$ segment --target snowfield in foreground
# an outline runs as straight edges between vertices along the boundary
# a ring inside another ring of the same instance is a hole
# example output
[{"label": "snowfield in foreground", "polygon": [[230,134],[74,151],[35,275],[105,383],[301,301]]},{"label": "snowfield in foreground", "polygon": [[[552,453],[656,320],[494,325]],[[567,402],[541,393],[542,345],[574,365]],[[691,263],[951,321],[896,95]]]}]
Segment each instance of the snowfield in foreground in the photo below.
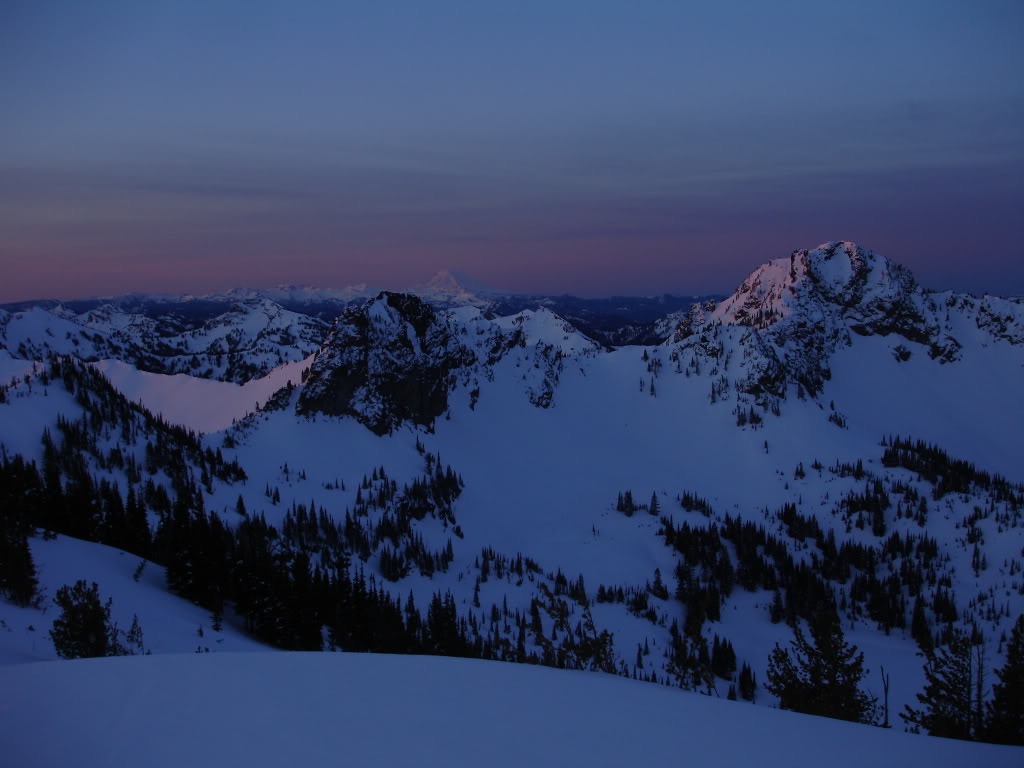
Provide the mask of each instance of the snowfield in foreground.
[{"label": "snowfield in foreground", "polygon": [[722,700],[611,676],[461,659],[360,654],[267,653],[169,655],[26,664],[0,668],[0,753],[10,766],[163,766],[462,765],[513,766],[576,765],[599,766],[724,765],[857,767],[868,765],[1020,766],[1023,749],[924,737]]}]

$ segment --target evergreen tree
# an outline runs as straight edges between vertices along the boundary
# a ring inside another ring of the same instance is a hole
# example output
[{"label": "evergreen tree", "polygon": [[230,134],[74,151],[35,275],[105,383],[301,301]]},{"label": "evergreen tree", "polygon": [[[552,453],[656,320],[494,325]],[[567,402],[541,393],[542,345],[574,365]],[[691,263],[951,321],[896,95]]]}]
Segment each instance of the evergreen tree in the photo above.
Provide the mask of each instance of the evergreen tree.
[{"label": "evergreen tree", "polygon": [[930,625],[925,614],[922,597],[919,594],[915,600],[912,616],[911,631],[912,636],[918,644],[921,650],[926,656],[930,656],[934,650],[934,642]]},{"label": "evergreen tree", "polygon": [[932,735],[951,738],[970,739],[973,735],[974,712],[972,708],[973,680],[972,648],[969,637],[958,633],[947,646],[928,656],[925,667],[926,684],[923,692],[917,694],[917,699],[923,708],[916,709],[907,705],[900,717],[913,727],[923,729]]},{"label": "evergreen tree", "polygon": [[774,593],[772,602],[769,609],[769,613],[772,624],[780,623],[785,617],[786,609],[780,591],[776,590]]},{"label": "evergreen tree", "polygon": [[37,573],[28,540],[35,533],[35,522],[39,517],[44,494],[41,480],[34,464],[28,464],[19,456],[9,461],[4,453],[0,467],[0,594],[20,606],[30,605],[36,598],[38,589]]},{"label": "evergreen tree", "polygon": [[36,569],[26,536],[13,531],[0,531],[0,595],[5,596],[16,605],[27,606],[33,603],[37,596],[38,584]]},{"label": "evergreen tree", "polygon": [[986,740],[1007,744],[1024,745],[1024,614],[1017,619],[1008,644],[1006,663],[1002,669],[995,671],[999,681],[993,687],[993,696],[988,708],[988,722],[986,732]]},{"label": "evergreen tree", "polygon": [[656,597],[663,600],[668,599],[669,595],[667,586],[664,583],[660,569],[656,567],[654,575],[654,583],[650,588],[650,593]]},{"label": "evergreen tree", "polygon": [[[129,630],[125,636],[125,640],[128,646],[132,646],[140,654],[146,654],[143,638],[143,632],[137,615],[133,614],[133,619]],[[131,648],[127,648],[127,652],[132,655],[137,652]]]},{"label": "evergreen tree", "polygon": [[632,516],[635,510],[635,504],[633,499],[631,490],[626,490],[622,496],[622,499],[618,507],[618,511],[624,512],[628,516]]},{"label": "evergreen tree", "polygon": [[736,668],[736,658],[733,646],[727,638],[720,641],[717,633],[714,637],[711,654],[711,668],[715,675],[726,680],[731,680]]},{"label": "evergreen tree", "polygon": [[78,580],[73,587],[62,586],[53,600],[62,612],[55,620],[50,635],[58,655],[67,659],[121,655],[127,653],[118,640],[118,631],[116,625],[112,623],[110,617],[112,600],[102,603],[96,582],[88,586],[84,580]]},{"label": "evergreen tree", "polygon": [[807,639],[799,625],[795,627],[791,652],[776,645],[769,658],[767,690],[778,697],[782,708],[805,713],[864,723],[872,723],[875,707],[875,698],[861,691],[859,686],[864,675],[863,656],[855,646],[847,644],[837,614],[833,612],[823,612],[810,626],[811,640]]},{"label": "evergreen tree", "polygon": [[146,510],[137,497],[134,487],[129,486],[127,500],[125,506],[125,540],[122,545],[126,550],[144,557],[149,555],[151,548],[151,535]]},{"label": "evergreen tree", "polygon": [[755,698],[756,688],[756,678],[749,664],[744,663],[741,669],[739,680],[739,692],[742,699],[753,702]]}]

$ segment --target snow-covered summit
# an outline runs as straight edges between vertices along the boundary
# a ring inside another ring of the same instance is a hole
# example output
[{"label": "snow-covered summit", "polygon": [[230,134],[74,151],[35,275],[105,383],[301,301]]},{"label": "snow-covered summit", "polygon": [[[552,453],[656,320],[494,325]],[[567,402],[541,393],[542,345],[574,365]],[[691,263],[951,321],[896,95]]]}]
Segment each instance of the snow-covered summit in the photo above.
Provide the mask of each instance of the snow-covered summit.
[{"label": "snow-covered summit", "polygon": [[531,344],[545,344],[565,354],[594,354],[601,349],[599,344],[585,335],[559,315],[544,307],[540,307],[534,310],[525,310],[512,316],[500,318],[496,321],[501,328],[509,333],[519,331],[525,336],[525,340]]},{"label": "snow-covered summit", "polygon": [[828,242],[813,249],[793,251],[789,257],[766,262],[749,275],[731,296],[716,305],[696,305],[676,319],[675,331],[666,343],[680,354],[686,350],[709,359],[737,357],[743,372],[736,387],[763,405],[785,398],[791,389],[799,395],[818,395],[832,375],[832,359],[837,352],[853,345],[858,337],[882,337],[890,339],[894,357],[905,362],[917,351],[942,365],[959,361],[965,345],[1004,343],[1017,346],[1024,337],[1024,314],[1018,301],[988,297],[980,299],[958,294],[933,294],[920,287],[909,269],[852,242]]},{"label": "snow-covered summit", "polygon": [[921,288],[909,269],[873,251],[850,242],[829,242],[810,250],[796,250],[786,259],[771,260],[754,271],[732,295],[715,307],[708,318],[729,325],[744,326],[781,335],[823,327],[838,344],[848,345],[851,336],[895,336],[926,347],[931,358],[947,363],[957,360],[967,336],[978,336],[981,343],[1006,342],[1014,346],[1024,341],[1024,314],[1021,300],[989,296],[979,297],[951,292],[937,293]]},{"label": "snow-covered summit", "polygon": [[795,314],[812,318],[846,319],[853,330],[863,333],[899,333],[910,336],[928,336],[926,297],[909,270],[870,250],[851,242],[829,242],[810,250],[796,250],[787,258],[773,260],[756,269],[735,292],[716,308],[713,316],[724,323],[762,328]]}]

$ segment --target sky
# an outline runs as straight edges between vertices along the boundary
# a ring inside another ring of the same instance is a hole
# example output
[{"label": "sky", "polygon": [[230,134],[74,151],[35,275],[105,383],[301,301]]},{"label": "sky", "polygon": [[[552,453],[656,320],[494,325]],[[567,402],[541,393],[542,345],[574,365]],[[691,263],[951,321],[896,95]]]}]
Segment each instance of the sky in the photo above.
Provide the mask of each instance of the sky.
[{"label": "sky", "polygon": [[924,286],[1024,296],[1024,2],[987,0],[744,2],[558,0],[503,2],[291,2],[204,0],[5,0],[0,15],[0,302],[150,291],[191,293],[282,284],[412,286],[447,268],[503,290],[586,295],[729,292],[760,263],[830,240],[853,240],[910,267]]}]

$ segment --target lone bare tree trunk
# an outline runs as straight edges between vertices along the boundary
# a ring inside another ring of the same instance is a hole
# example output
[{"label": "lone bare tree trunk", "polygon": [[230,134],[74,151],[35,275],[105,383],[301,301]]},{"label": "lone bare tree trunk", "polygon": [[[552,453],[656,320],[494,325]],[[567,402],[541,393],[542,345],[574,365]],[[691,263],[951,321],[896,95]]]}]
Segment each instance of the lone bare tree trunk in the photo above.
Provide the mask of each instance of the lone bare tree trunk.
[{"label": "lone bare tree trunk", "polygon": [[884,701],[883,707],[884,717],[883,728],[891,728],[889,720],[889,691],[890,677],[885,672],[884,667],[880,667],[883,687]]},{"label": "lone bare tree trunk", "polygon": [[984,681],[986,670],[986,650],[983,637],[974,648],[974,657],[976,669],[975,678],[975,699],[973,733],[975,739],[980,738],[984,730],[985,722],[985,692]]}]

